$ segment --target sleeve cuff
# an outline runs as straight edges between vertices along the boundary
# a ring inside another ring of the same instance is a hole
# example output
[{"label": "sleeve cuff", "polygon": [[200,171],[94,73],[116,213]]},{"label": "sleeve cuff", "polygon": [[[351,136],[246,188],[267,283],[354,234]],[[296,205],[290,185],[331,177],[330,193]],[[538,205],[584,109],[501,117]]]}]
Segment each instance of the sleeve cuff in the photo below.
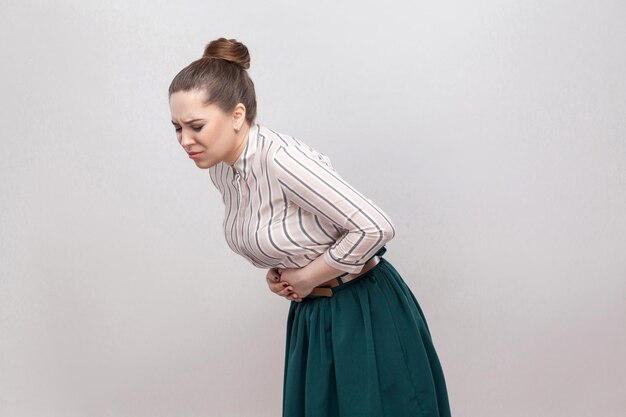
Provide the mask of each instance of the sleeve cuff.
[{"label": "sleeve cuff", "polygon": [[323,254],[325,260],[327,264],[336,269],[352,274],[359,273],[363,268],[365,264],[357,265],[350,265],[338,262],[334,260],[331,256],[329,252],[330,250],[330,246]]}]

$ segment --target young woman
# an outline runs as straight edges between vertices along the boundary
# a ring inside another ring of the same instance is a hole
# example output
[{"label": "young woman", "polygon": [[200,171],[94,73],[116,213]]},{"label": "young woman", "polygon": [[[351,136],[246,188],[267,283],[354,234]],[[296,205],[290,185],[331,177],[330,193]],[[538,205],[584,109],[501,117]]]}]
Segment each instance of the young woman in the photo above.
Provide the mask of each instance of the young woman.
[{"label": "young woman", "polygon": [[450,412],[445,380],[424,315],[415,297],[393,265],[382,257],[396,232],[388,215],[375,203],[344,180],[333,167],[330,159],[298,139],[256,122],[256,99],[254,85],[247,72],[251,58],[245,45],[233,39],[218,38],[206,45],[203,57],[191,63],[176,75],[169,88],[169,103],[178,141],[199,168],[208,169],[211,181],[220,192],[225,206],[224,233],[230,248],[259,268],[268,268],[266,279],[271,291],[291,301],[287,320],[283,396],[283,417],[398,417],[409,416],[448,417]]}]

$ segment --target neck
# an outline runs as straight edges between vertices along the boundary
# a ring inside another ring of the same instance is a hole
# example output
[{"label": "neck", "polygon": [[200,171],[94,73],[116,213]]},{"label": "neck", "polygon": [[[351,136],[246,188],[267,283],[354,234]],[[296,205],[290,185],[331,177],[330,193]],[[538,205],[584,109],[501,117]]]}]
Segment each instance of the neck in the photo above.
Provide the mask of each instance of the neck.
[{"label": "neck", "polygon": [[239,132],[237,140],[239,144],[236,149],[234,158],[231,159],[231,162],[228,162],[229,165],[234,165],[241,155],[246,145],[248,136],[251,127],[247,124],[249,123],[244,123],[244,128]]}]

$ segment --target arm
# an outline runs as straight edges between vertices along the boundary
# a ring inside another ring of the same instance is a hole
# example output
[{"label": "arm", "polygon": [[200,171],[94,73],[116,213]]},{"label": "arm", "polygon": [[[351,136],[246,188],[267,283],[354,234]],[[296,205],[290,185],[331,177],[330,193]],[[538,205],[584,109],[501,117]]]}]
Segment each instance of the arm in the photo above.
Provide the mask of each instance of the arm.
[{"label": "arm", "polygon": [[331,279],[341,275],[345,272],[330,265],[326,260],[325,256],[319,256],[300,270],[303,275],[302,278],[308,287],[312,289]]},{"label": "arm", "polygon": [[319,257],[302,269],[302,273],[306,275],[308,281],[317,285],[345,272],[354,274],[360,272],[367,261],[387,242],[395,236],[395,230],[389,217],[382,209],[340,177],[334,169],[303,149],[295,146],[281,147],[275,154],[273,168],[278,181],[289,200],[306,210],[333,223],[339,228],[347,232],[342,236]]}]

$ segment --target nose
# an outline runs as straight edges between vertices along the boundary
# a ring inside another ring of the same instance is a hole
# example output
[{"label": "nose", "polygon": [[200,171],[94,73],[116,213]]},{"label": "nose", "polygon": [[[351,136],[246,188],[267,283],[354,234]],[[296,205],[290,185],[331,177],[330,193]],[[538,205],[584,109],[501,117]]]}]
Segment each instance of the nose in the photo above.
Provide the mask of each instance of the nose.
[{"label": "nose", "polygon": [[184,129],[181,133],[181,140],[180,142],[182,146],[186,149],[188,149],[194,142],[191,137],[191,135],[185,133]]}]

